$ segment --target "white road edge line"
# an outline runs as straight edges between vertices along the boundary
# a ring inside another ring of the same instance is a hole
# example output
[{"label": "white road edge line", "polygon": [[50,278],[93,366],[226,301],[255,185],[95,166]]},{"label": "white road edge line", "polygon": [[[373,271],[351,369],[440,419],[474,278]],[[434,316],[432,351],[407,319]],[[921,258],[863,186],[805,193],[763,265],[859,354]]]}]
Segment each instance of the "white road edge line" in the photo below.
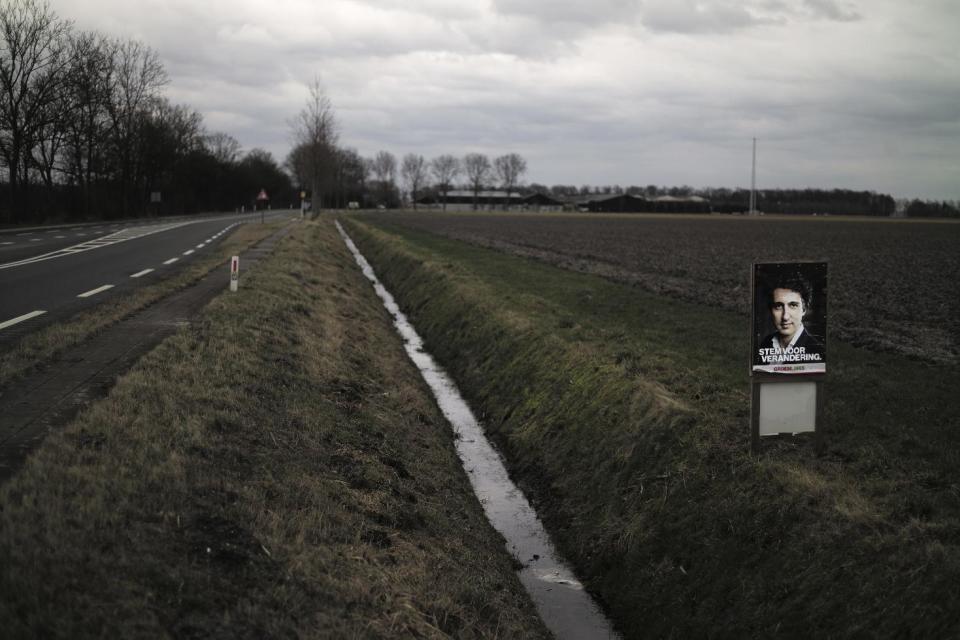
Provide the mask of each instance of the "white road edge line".
[{"label": "white road edge line", "polygon": [[114,287],[113,283],[108,285],[105,285],[78,295],[79,298],[84,298],[92,296],[107,290]]},{"label": "white road edge line", "polygon": [[163,262],[164,265],[169,265],[179,260],[179,258],[173,258]]},{"label": "white road edge line", "polygon": [[31,312],[9,320],[0,323],[0,330],[1,330],[19,323],[33,318],[46,313],[46,311],[40,310],[36,310]]},{"label": "white road edge line", "polygon": [[145,275],[154,271],[154,269],[152,268],[148,268],[136,273],[131,275],[130,277],[133,278],[139,278]]}]

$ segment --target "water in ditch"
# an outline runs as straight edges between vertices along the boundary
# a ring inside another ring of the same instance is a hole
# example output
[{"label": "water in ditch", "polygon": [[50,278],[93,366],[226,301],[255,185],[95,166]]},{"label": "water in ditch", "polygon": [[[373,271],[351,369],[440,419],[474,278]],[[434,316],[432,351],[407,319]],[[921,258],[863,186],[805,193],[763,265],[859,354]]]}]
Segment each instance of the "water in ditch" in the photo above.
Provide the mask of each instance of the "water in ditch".
[{"label": "water in ditch", "polygon": [[346,244],[393,318],[395,327],[404,340],[406,352],[418,368],[437,399],[438,405],[458,436],[455,441],[458,454],[489,520],[504,537],[511,553],[524,567],[520,573],[520,580],[529,593],[547,627],[558,639],[606,639],[619,637],[597,605],[558,555],[539,519],[522,492],[511,481],[500,456],[487,439],[481,426],[449,377],[423,349],[422,340],[400,310],[392,296],[380,283],[372,268],[337,221],[337,227]]}]

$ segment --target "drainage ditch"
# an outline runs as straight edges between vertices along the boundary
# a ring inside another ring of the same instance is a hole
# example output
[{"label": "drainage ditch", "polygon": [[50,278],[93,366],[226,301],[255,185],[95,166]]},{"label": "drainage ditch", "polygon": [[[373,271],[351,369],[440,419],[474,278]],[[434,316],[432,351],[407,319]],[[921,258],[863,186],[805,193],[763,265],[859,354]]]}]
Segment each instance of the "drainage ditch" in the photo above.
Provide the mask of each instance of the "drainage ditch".
[{"label": "drainage ditch", "polygon": [[438,405],[458,436],[455,441],[458,454],[488,519],[506,540],[509,551],[523,566],[519,576],[547,627],[558,639],[601,639],[618,638],[610,622],[558,554],[537,515],[520,489],[510,480],[502,459],[487,438],[482,427],[450,378],[423,348],[423,342],[389,293],[379,281],[372,268],[337,221],[337,228],[350,251],[394,320],[394,326],[403,338],[407,354],[418,368],[436,398]]}]

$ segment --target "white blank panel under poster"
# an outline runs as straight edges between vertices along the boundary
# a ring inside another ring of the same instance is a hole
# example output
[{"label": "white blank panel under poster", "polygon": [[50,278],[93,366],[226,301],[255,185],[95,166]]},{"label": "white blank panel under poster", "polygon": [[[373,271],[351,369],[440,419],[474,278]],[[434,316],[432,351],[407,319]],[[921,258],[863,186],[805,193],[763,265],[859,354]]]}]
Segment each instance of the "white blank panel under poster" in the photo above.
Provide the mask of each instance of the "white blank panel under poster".
[{"label": "white blank panel under poster", "polygon": [[761,383],[759,418],[759,432],[761,436],[815,431],[817,406],[817,383],[811,382],[773,383]]}]

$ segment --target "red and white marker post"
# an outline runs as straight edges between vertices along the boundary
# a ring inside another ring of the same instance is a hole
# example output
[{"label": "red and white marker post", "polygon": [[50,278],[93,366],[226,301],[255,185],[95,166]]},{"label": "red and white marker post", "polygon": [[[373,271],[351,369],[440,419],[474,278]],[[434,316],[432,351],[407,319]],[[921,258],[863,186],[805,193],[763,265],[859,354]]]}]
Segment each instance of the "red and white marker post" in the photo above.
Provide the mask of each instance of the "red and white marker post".
[{"label": "red and white marker post", "polygon": [[231,260],[230,283],[230,291],[235,292],[238,290],[239,274],[239,256],[233,256]]}]

